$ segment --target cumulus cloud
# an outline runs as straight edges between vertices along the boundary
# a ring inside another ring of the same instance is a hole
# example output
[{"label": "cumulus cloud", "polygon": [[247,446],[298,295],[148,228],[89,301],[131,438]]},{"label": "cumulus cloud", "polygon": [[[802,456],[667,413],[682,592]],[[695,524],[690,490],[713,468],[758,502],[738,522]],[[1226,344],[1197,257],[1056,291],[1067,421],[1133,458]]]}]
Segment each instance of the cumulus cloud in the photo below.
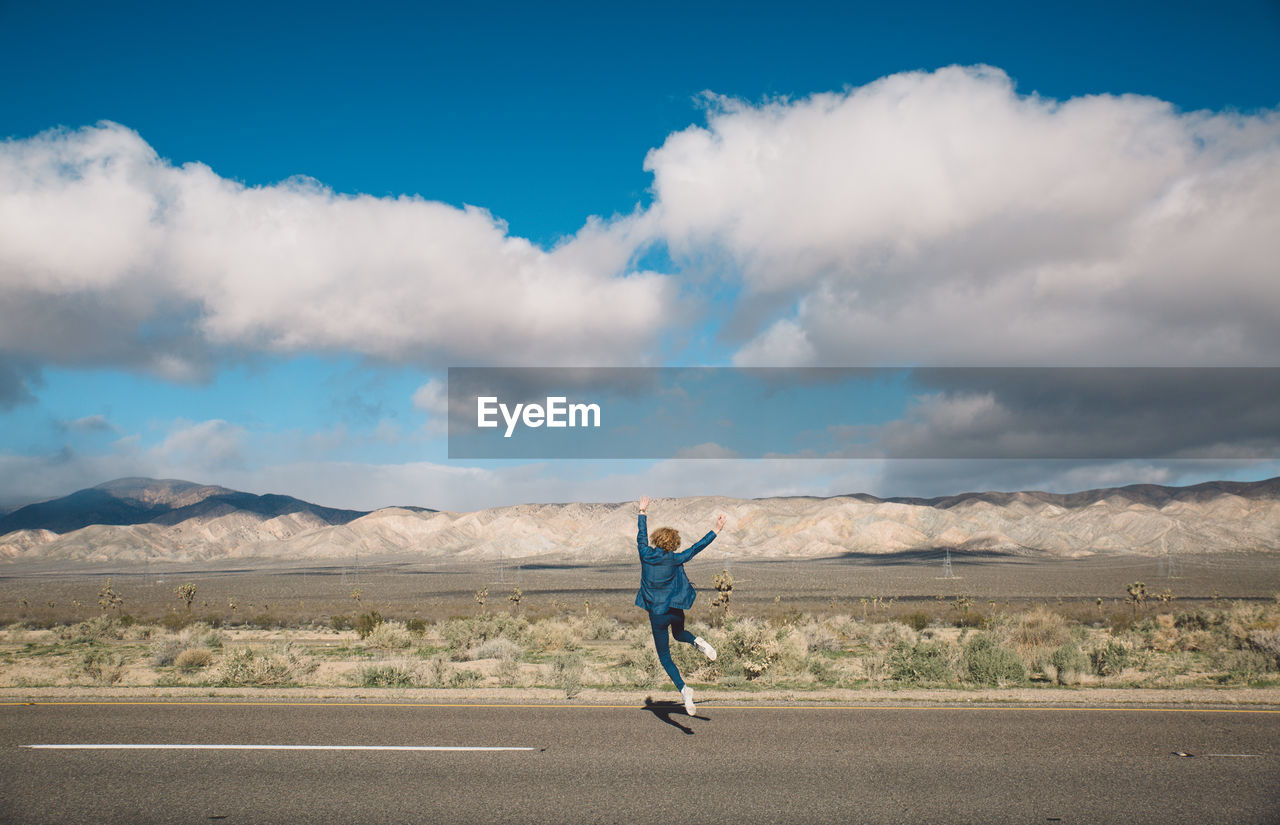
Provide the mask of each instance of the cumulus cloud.
[{"label": "cumulus cloud", "polygon": [[1280,287],[1274,265],[1280,257],[1280,113],[1180,112],[1169,103],[1148,97],[1096,95],[1062,101],[1018,93],[1011,79],[999,69],[950,67],[933,72],[903,73],[843,92],[755,104],[713,97],[706,125],[673,134],[647,157],[655,198],[649,219],[679,261],[721,256],[739,273],[747,290],[738,318],[727,327],[739,337],[739,364],[1142,364],[1273,364],[1280,355]]},{"label": "cumulus cloud", "polygon": [[18,365],[127,366],[182,380],[200,375],[225,352],[349,352],[395,361],[489,363],[628,363],[651,346],[662,325],[662,307],[674,294],[666,276],[627,270],[635,246],[630,219],[590,223],[550,251],[508,233],[504,223],[479,207],[458,208],[419,198],[339,195],[310,179],[292,179],[270,186],[246,187],[197,162],[178,166],[159,156],[137,133],[119,124],[105,123],[73,131],[57,130],[0,145],[0,404],[21,400],[30,388]]}]

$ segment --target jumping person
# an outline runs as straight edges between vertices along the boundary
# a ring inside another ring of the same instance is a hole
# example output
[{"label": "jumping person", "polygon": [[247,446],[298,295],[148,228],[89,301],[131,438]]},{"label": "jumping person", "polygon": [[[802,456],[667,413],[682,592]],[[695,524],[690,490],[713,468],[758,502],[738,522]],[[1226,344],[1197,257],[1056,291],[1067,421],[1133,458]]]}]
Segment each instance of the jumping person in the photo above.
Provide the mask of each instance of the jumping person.
[{"label": "jumping person", "polygon": [[638,526],[637,545],[641,564],[641,584],[634,604],[648,611],[656,650],[659,660],[681,694],[687,714],[693,716],[696,712],[691,689],[685,683],[671,657],[668,630],[679,641],[695,645],[710,660],[716,659],[717,653],[710,644],[685,629],[684,609],[692,607],[696,594],[682,566],[713,541],[728,519],[723,513],[716,518],[715,528],[686,550],[679,552],[680,536],[676,530],[666,527],[657,528],[653,534],[654,547],[648,544],[646,513],[650,498],[645,496],[638,503]]}]

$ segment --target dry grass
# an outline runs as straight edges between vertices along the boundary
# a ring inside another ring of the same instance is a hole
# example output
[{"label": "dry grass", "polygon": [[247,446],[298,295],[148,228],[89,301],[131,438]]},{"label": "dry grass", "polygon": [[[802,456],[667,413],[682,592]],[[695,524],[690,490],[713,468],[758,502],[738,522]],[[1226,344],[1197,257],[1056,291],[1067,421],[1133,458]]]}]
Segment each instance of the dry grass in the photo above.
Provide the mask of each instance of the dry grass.
[{"label": "dry grass", "polygon": [[[920,685],[960,687],[980,684],[1089,687],[1159,687],[1264,686],[1280,684],[1280,604],[1224,602],[1182,610],[1166,605],[1123,615],[1126,621],[1081,623],[1043,603],[1023,611],[994,612],[983,631],[944,624],[951,606],[943,603],[922,631],[892,620],[864,620],[859,612],[842,614],[791,613],[773,618],[747,615],[711,622],[690,613],[689,629],[709,640],[721,653],[712,663],[689,645],[673,644],[673,656],[688,680],[696,685],[754,691],[904,688]],[[0,631],[0,687],[88,686],[284,686],[407,689],[551,689],[568,696],[591,690],[666,689],[670,682],[658,665],[647,623],[622,623],[593,611],[593,615],[565,615],[532,620],[502,612],[427,623],[416,636],[401,621],[382,622],[365,639],[318,624],[266,629],[243,626],[216,628],[198,622],[174,631],[159,625],[127,624],[105,617],[47,628],[31,628],[14,622]]]}]

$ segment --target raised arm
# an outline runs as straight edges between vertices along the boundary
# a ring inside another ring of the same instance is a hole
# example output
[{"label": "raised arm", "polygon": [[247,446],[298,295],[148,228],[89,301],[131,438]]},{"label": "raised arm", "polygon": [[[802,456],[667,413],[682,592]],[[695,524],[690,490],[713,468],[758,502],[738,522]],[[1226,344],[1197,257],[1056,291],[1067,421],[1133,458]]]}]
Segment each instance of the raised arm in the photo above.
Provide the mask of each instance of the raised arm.
[{"label": "raised arm", "polygon": [[677,563],[682,564],[693,558],[699,552],[711,543],[717,536],[717,531],[723,530],[727,520],[726,515],[722,514],[717,517],[715,524],[715,530],[708,532],[705,536],[685,550],[678,553],[674,554]]},{"label": "raised arm", "polygon": [[642,559],[648,549],[647,534],[647,522],[646,511],[649,504],[649,496],[644,496],[638,503],[638,523],[637,544],[639,553]]}]

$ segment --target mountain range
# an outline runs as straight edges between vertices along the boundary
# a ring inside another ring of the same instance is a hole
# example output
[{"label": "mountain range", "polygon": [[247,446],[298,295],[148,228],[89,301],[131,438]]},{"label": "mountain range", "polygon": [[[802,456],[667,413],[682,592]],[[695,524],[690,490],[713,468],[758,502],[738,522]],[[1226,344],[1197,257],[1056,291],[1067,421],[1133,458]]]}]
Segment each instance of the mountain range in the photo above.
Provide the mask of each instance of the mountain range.
[{"label": "mountain range", "polygon": [[[312,560],[393,554],[409,557],[476,559],[537,557],[562,563],[622,560],[634,552],[635,503],[524,504],[464,513],[398,506],[368,512],[324,507],[282,495],[258,495],[184,481],[131,478],[113,481],[60,498],[21,507],[0,518],[0,561],[40,563],[71,561],[94,563],[215,562],[223,559]],[[745,500],[710,496],[655,500],[651,508],[651,527],[667,524],[680,530],[686,544],[706,533],[718,512],[727,513],[730,527],[706,553],[724,558],[807,558],[941,549],[1075,557],[1101,553],[1174,554],[1280,550],[1280,479],[1253,482],[1211,482],[1185,487],[1138,485],[1056,494],[1033,491],[968,493],[936,498],[882,498],[861,494],[827,497],[781,497]]]}]

